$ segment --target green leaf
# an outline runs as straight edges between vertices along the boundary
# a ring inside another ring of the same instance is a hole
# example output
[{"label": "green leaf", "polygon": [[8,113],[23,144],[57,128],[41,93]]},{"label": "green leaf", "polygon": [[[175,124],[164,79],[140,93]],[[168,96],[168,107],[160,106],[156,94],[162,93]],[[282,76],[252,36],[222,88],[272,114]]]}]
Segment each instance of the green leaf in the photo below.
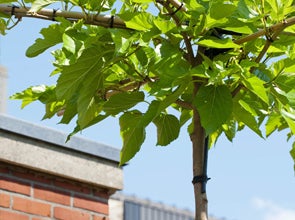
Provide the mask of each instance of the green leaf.
[{"label": "green leaf", "polygon": [[62,124],[69,124],[71,121],[76,115],[78,111],[77,108],[77,102],[76,97],[67,102],[66,107],[65,105],[64,110],[62,118],[59,123]]},{"label": "green leaf", "polygon": [[157,18],[159,19],[155,19],[154,22],[154,23],[156,26],[161,32],[162,33],[166,33],[170,31],[177,26],[176,25],[175,23],[168,20],[164,20]]},{"label": "green leaf", "polygon": [[269,103],[269,100],[266,87],[264,86],[265,84],[265,82],[261,80],[257,77],[251,77],[249,78],[244,80],[243,83],[247,89],[248,89],[253,93],[256,95],[263,101],[267,104]]},{"label": "green leaf", "polygon": [[253,27],[254,25],[250,23],[246,23],[236,19],[230,19],[222,28],[222,29],[235,32],[237,33],[246,34],[253,34],[251,33],[255,32],[255,28]]},{"label": "green leaf", "polygon": [[237,129],[236,122],[233,120],[231,120],[227,123],[222,125],[222,129],[224,133],[228,139],[228,140],[233,141],[234,136],[235,137]]},{"label": "green leaf", "polygon": [[[0,33],[1,35],[5,35],[6,34],[5,30],[6,32],[7,25],[5,20],[4,19],[0,19]],[[0,15],[1,17],[1,13]]]},{"label": "green leaf", "polygon": [[274,131],[280,127],[282,118],[281,115],[280,115],[276,113],[272,113],[268,118],[268,119],[265,125],[266,133],[266,135],[267,137],[271,135]]},{"label": "green leaf", "polygon": [[288,111],[284,109],[282,109],[281,112],[283,117],[287,123],[289,127],[293,134],[295,134],[295,111],[293,109],[289,109],[289,111]]},{"label": "green leaf", "polygon": [[40,33],[43,35],[44,39],[38,38],[33,45],[28,48],[26,52],[26,56],[30,57],[34,57],[40,54],[49,48],[56,45],[57,44],[62,42],[62,37],[64,29],[62,25],[60,24],[51,24],[49,27],[45,28],[42,29]]},{"label": "green leaf", "polygon": [[243,124],[247,125],[247,126],[261,137],[263,137],[258,125],[257,121],[256,120],[255,116],[254,116],[243,108],[241,107],[239,103],[235,101],[233,105],[233,115],[236,120],[240,123],[242,122]]},{"label": "green leaf", "polygon": [[282,73],[276,77],[274,81],[279,88],[286,92],[288,92],[293,89],[294,89],[295,81],[295,73],[293,72],[289,73]]},{"label": "green leaf", "polygon": [[103,109],[106,113],[113,115],[115,115],[131,108],[140,102],[144,101],[144,94],[143,92],[139,92],[135,91],[137,92],[119,93],[114,95],[110,97],[110,99],[104,104]]},{"label": "green leaf", "polygon": [[[292,150],[291,148],[290,154],[292,157],[294,161],[294,164],[295,162],[295,143],[293,143]],[[294,165],[294,171],[295,169],[295,164]]]},{"label": "green leaf", "polygon": [[153,100],[149,107],[147,111],[144,115],[141,124],[146,127],[149,123],[150,123],[173,103],[178,99],[185,90],[187,86],[186,80],[184,78],[183,84],[182,84],[173,92],[169,95],[166,96],[163,100],[159,101],[157,100]]},{"label": "green leaf", "polygon": [[30,9],[30,12],[35,13],[33,12],[37,12],[41,9],[47,6],[56,2],[59,2],[56,0],[35,0],[35,2],[34,0]]},{"label": "green leaf", "polygon": [[180,126],[179,120],[173,115],[167,114],[161,114],[153,120],[153,121],[157,128],[157,145],[165,146],[172,142],[174,140],[179,136]]},{"label": "green leaf", "polygon": [[29,104],[39,99],[46,91],[48,88],[49,90],[52,88],[44,85],[40,85],[38,86],[34,86],[30,87],[23,91],[19,93],[17,93],[11,96],[10,99],[15,99],[22,100],[22,103],[21,108],[23,108]]},{"label": "green leaf", "polygon": [[45,114],[42,119],[42,120],[52,118],[59,110],[63,109],[64,105],[64,102],[49,102],[51,103],[46,103],[45,106]]},{"label": "green leaf", "polygon": [[[138,40],[138,36],[137,34],[131,35],[129,31],[117,29],[109,29],[109,31],[111,34],[111,36],[115,44],[116,50],[119,54],[124,54],[128,53],[128,49],[130,49],[133,43]],[[119,36],[121,37],[118,37]]]},{"label": "green leaf", "polygon": [[211,38],[206,38],[202,39],[196,43],[198,44],[198,45],[206,47],[215,48],[240,48],[240,45],[233,43],[233,41],[232,40],[228,38],[222,39],[215,38],[213,37],[209,37]]},{"label": "green leaf", "polygon": [[83,51],[82,55],[79,58],[76,63],[68,66],[64,66],[61,74],[57,82],[56,94],[59,99],[71,99],[72,96],[79,92],[79,90],[83,84],[85,79],[86,80],[91,83],[91,80],[96,80],[93,87],[84,87],[87,92],[88,89],[92,90],[98,89],[98,87],[102,87],[103,77],[102,73],[100,71],[103,65],[101,60],[102,56],[111,51],[99,51],[99,49],[94,47]]},{"label": "green leaf", "polygon": [[124,20],[127,27],[132,29],[142,31],[146,31],[150,30],[153,26],[153,21],[154,17],[149,13],[145,12],[135,12],[131,13],[127,13],[118,15]]},{"label": "green leaf", "polygon": [[137,3],[149,3],[154,1],[152,0],[131,0],[132,2]]},{"label": "green leaf", "polygon": [[[100,122],[107,118],[110,115],[99,115],[91,121],[88,125],[84,127],[84,129]],[[81,125],[77,124],[73,131],[68,135],[66,142],[68,142],[72,136],[83,130],[80,126]]]},{"label": "green leaf", "polygon": [[222,4],[222,1],[213,1],[213,4],[211,5],[209,13],[210,13],[210,17],[215,19],[217,20],[228,17],[235,11],[237,7],[235,5],[229,4]]},{"label": "green leaf", "polygon": [[193,115],[192,110],[183,109],[181,112],[180,118],[179,122],[180,120],[180,126],[182,126],[188,121],[192,118]]},{"label": "green leaf", "polygon": [[14,3],[16,1],[14,0],[1,0],[2,5],[4,3]]},{"label": "green leaf", "polygon": [[185,6],[190,10],[195,11],[199,13],[203,13],[205,12],[205,8],[200,4],[197,1],[193,0],[188,0],[184,1],[186,2]]},{"label": "green leaf", "polygon": [[228,120],[232,112],[232,98],[231,94],[229,90],[226,86],[220,85],[222,86],[216,86],[211,85],[207,86],[201,86],[195,98],[194,103],[200,115],[202,125],[206,131],[206,134],[210,134],[217,130],[224,123]]},{"label": "green leaf", "polygon": [[145,132],[145,127],[140,123],[142,119],[142,113],[138,111],[133,111],[129,112],[125,112],[120,118],[119,121],[121,134],[123,141],[123,145],[120,156],[120,165],[122,165],[129,161],[130,159],[134,157],[137,152],[139,151],[142,144],[144,142],[146,133]]}]

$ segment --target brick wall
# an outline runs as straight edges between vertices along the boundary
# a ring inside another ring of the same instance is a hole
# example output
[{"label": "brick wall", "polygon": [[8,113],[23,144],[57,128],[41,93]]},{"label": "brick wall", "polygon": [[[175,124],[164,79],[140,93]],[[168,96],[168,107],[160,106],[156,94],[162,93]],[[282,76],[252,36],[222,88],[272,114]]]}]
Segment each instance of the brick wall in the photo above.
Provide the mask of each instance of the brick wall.
[{"label": "brick wall", "polygon": [[2,162],[0,162],[0,220],[47,220],[52,219],[75,220],[109,220],[108,216],[109,214],[108,200],[111,192],[106,189],[70,180],[20,167]]}]

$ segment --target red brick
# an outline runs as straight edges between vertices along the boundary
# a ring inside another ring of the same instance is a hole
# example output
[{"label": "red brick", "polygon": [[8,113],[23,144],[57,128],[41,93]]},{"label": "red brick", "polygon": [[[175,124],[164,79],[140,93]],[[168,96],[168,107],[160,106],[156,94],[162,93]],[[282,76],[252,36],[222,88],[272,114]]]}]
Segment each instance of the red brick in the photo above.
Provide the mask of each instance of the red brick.
[{"label": "red brick", "polygon": [[1,193],[0,194],[0,206],[3,207],[7,208],[10,207],[10,196],[9,194]]},{"label": "red brick", "polygon": [[30,195],[30,184],[25,182],[16,180],[12,178],[2,177],[0,177],[0,189],[2,189],[10,191],[15,192],[26,195]]},{"label": "red brick", "polygon": [[109,220],[109,218],[105,216],[101,216],[95,215],[97,216],[93,216],[93,220]]},{"label": "red brick", "polygon": [[78,220],[89,220],[91,216],[87,213],[82,211],[75,210],[62,208],[63,207],[55,207],[54,210],[54,218],[58,219],[59,220],[73,220],[71,219]]},{"label": "red brick", "polygon": [[51,184],[51,180],[47,177],[47,178],[43,176],[33,173],[31,173],[23,171],[24,172],[20,171],[13,171],[12,174],[17,177],[24,179],[30,180],[36,182],[44,183],[49,184]]},{"label": "red brick", "polygon": [[74,200],[74,207],[76,207],[84,209],[89,210],[100,213],[108,215],[109,211],[108,204],[101,202],[101,201],[90,198],[82,197],[75,197]]},{"label": "red brick", "polygon": [[29,216],[28,216],[21,214],[8,211],[4,210],[0,210],[0,220],[29,220]]},{"label": "red brick", "polygon": [[39,217],[33,217],[32,220],[50,220],[52,218]]},{"label": "red brick", "polygon": [[54,180],[54,185],[58,187],[59,187],[76,192],[87,194],[90,194],[91,193],[91,189],[88,187],[81,185],[77,183],[73,183],[60,180],[56,180],[55,182]]},{"label": "red brick", "polygon": [[48,201],[65,205],[70,205],[70,193],[65,192],[60,190],[50,189],[52,188],[47,188],[39,186],[35,186],[34,189],[34,197],[40,199]]},{"label": "red brick", "polygon": [[13,197],[13,209],[16,210],[28,213],[33,214],[44,216],[50,216],[51,205],[43,203],[35,201],[25,198],[17,197]]}]

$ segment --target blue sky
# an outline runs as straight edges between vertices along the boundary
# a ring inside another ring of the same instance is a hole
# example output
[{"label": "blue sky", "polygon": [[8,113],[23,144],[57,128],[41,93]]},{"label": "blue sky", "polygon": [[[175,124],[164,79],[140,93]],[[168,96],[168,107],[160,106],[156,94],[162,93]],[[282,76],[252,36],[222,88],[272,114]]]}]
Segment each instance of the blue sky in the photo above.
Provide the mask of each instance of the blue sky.
[{"label": "blue sky", "polygon": [[[211,178],[207,185],[209,204],[209,213],[217,217],[223,217],[229,220],[295,220],[295,182],[293,166],[293,161],[289,154],[292,143],[286,141],[286,132],[276,134],[264,141],[247,129],[239,133],[233,143],[221,137],[216,146],[209,151],[209,157],[208,174]],[[146,141],[139,153],[124,169],[124,175],[125,193],[182,208],[194,209],[193,187],[191,183],[192,173],[191,144],[185,128],[181,133],[179,139],[166,147],[156,147],[155,130],[153,126],[148,128]],[[0,38],[0,64],[6,67],[9,73],[8,84],[8,95],[14,94],[32,85],[49,84],[55,83],[56,78],[48,78],[52,68],[51,63],[53,59],[48,51],[44,54],[36,58],[25,58],[26,48],[32,44],[39,35],[40,27],[49,23],[45,21],[24,18],[22,22],[5,36]],[[57,125],[59,118],[55,117],[51,120],[41,121],[45,109],[40,103],[35,103],[21,110],[19,101],[8,100],[7,114],[21,119],[67,132],[70,132],[74,125]],[[117,119],[111,119],[84,131],[81,135],[89,138],[115,147],[120,148],[121,141]]]}]

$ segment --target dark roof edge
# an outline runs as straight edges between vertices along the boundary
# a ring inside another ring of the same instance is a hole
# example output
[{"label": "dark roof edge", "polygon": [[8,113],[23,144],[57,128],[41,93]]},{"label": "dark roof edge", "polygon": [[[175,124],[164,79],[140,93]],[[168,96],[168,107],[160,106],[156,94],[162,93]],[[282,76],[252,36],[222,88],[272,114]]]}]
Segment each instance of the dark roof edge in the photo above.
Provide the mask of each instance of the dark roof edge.
[{"label": "dark roof edge", "polygon": [[0,129],[15,133],[57,145],[64,148],[70,149],[98,157],[117,162],[119,161],[120,150],[116,148],[103,144],[81,137],[73,136],[70,141],[66,142],[67,134],[54,129],[42,126],[21,120],[4,114],[0,114]]}]

